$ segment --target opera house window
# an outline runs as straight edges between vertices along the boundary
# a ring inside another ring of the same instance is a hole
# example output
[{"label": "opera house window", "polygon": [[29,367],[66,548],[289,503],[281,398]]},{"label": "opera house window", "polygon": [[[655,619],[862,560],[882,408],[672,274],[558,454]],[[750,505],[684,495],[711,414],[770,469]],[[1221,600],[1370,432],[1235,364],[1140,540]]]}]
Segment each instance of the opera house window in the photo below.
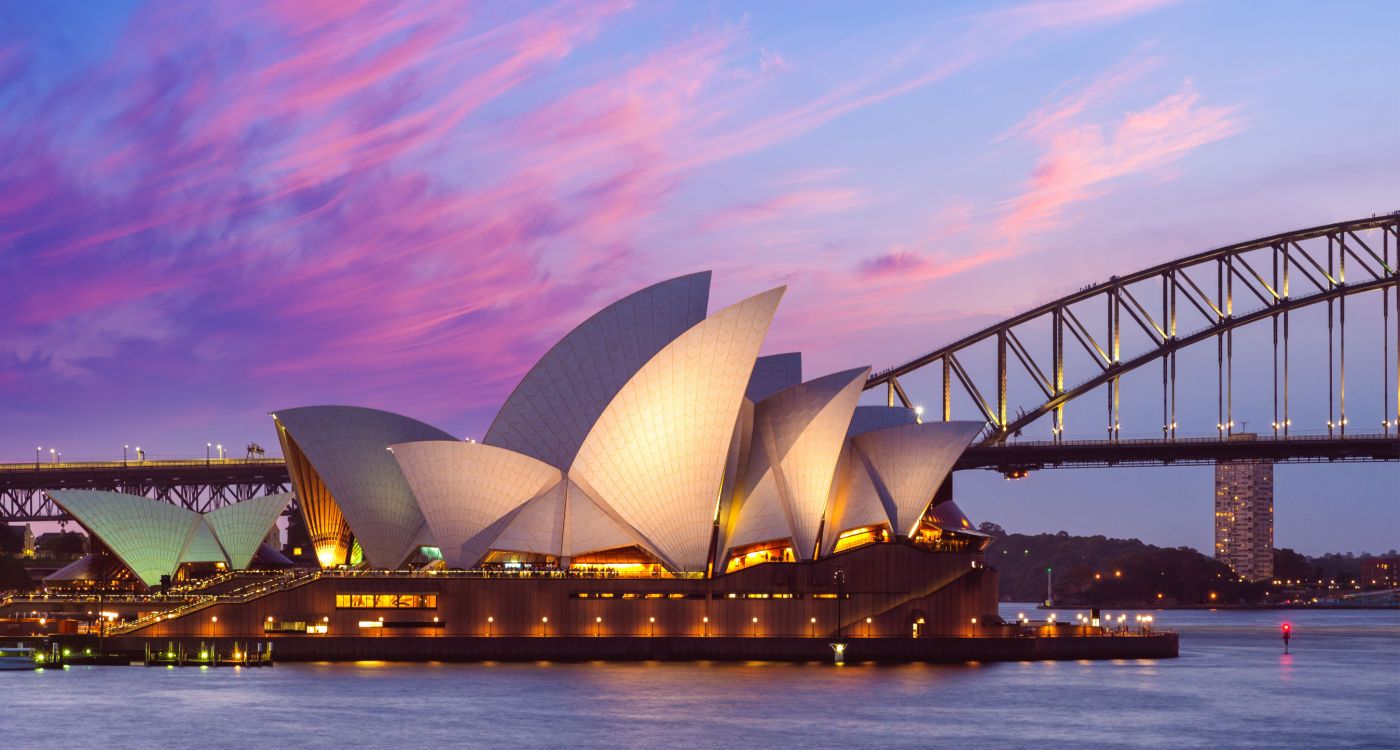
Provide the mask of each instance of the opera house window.
[{"label": "opera house window", "polygon": [[337,593],[335,606],[339,609],[435,609],[437,605],[437,594],[433,593],[413,594],[355,593]]}]

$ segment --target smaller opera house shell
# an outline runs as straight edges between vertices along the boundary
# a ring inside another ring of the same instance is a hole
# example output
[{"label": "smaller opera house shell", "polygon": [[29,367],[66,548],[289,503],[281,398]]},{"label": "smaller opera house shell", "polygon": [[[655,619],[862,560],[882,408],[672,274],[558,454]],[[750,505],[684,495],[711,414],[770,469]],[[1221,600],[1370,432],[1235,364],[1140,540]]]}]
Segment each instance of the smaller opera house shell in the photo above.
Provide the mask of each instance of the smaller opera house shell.
[{"label": "smaller opera house shell", "polygon": [[774,288],[708,314],[710,274],[705,271],[654,284],[617,301],[581,323],[546,353],[524,376],[480,441],[463,441],[418,420],[378,410],[345,406],[315,406],[278,410],[273,416],[307,530],[321,567],[345,566],[358,548],[367,567],[392,569],[438,557],[447,569],[604,571],[608,574],[714,578],[761,563],[813,561],[868,544],[901,542],[934,551],[980,551],[986,541],[951,501],[949,471],[983,425],[971,422],[922,423],[909,408],[857,405],[869,368],[847,370],[803,381],[799,354],[758,356],[785,289]]}]

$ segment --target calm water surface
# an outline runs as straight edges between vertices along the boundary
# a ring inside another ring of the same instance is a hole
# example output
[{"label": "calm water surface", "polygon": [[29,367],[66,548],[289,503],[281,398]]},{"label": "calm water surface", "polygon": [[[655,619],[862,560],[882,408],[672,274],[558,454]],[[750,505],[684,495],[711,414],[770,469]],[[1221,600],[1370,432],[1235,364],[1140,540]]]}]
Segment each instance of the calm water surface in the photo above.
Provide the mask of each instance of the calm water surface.
[{"label": "calm water surface", "polygon": [[[1154,661],[1009,663],[956,666],[733,664],[647,664],[290,665],[248,670],[149,669],[118,667],[0,673],[0,748],[393,748],[404,750],[482,746],[553,747],[935,747],[974,746],[1031,747],[1400,747],[1400,611],[1235,612],[1155,612],[1157,624],[1181,632],[1181,659]],[[1277,626],[1286,618],[1296,627],[1291,656],[1282,655]]]}]

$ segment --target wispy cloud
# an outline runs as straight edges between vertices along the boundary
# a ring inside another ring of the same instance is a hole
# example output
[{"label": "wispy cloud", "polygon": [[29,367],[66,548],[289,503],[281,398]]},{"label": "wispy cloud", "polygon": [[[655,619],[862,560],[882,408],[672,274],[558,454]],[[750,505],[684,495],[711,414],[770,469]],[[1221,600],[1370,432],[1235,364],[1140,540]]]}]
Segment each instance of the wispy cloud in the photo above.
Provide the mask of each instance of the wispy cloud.
[{"label": "wispy cloud", "polygon": [[[815,222],[868,210],[881,198],[846,167],[826,160],[799,171],[746,182],[719,201],[690,204],[676,197],[706,171],[795,142],[843,116],[915,93],[1042,33],[1106,23],[1143,12],[1157,3],[1038,3],[946,19],[876,57],[853,55],[848,71],[835,78],[783,50],[753,43],[743,22],[706,26],[649,41],[626,55],[598,55],[597,40],[639,21],[625,3],[557,4],[521,11],[503,6],[362,2],[151,5],[139,9],[110,49],[63,77],[41,67],[21,41],[0,40],[0,72],[22,84],[6,91],[7,117],[0,121],[0,266],[20,293],[0,295],[0,313],[11,328],[0,345],[0,379],[39,389],[46,378],[89,379],[100,373],[118,390],[127,382],[168,371],[172,403],[204,396],[180,393],[186,382],[238,387],[241,399],[272,407],[305,399],[359,401],[395,409],[430,403],[439,414],[461,415],[492,407],[548,343],[606,299],[683,265],[746,265],[753,274],[804,274],[833,315],[866,302],[862,291],[842,288],[851,252],[817,253]],[[998,248],[944,254],[935,243],[969,232],[970,214],[960,206],[919,218],[908,240],[858,267],[871,286],[940,278],[997,258]],[[1105,166],[1057,125],[1016,131],[1047,146],[1045,175],[1028,182],[1027,191],[1076,197],[1133,168]],[[1166,164],[1188,146],[1160,131],[1210,112],[1192,100],[1161,103],[1112,129],[1118,163]],[[669,238],[762,245],[767,231],[804,250],[759,258],[733,248],[703,259],[666,257]],[[1018,196],[1031,219],[1058,210]]]}]

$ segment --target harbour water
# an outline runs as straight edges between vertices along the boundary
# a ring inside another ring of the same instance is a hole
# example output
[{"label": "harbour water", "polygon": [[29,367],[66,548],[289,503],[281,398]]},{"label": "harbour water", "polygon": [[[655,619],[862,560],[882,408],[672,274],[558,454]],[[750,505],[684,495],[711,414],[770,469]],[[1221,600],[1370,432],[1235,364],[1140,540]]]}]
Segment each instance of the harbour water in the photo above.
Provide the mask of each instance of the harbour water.
[{"label": "harbour water", "polygon": [[[1181,658],[1168,660],[898,666],[760,663],[508,664],[281,664],[270,670],[104,667],[0,673],[0,745],[17,748],[124,747],[276,748],[621,747],[953,747],[1252,747],[1400,747],[1400,611],[1218,611],[1153,611],[1157,626],[1181,632]],[[1295,627],[1290,656],[1283,655],[1279,627],[1286,619]],[[1025,606],[1004,605],[1003,614],[1042,617]],[[1075,610],[1061,610],[1059,619],[1073,621]]]}]

